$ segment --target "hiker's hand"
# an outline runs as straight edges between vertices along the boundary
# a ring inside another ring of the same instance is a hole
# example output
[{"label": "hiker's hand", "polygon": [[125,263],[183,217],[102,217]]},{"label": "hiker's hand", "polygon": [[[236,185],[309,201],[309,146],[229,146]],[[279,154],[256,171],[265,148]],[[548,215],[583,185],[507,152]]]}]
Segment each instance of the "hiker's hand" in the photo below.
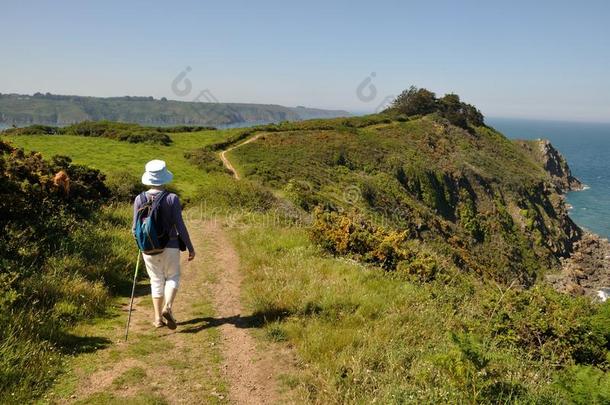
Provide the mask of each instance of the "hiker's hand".
[{"label": "hiker's hand", "polygon": [[194,259],[196,254],[195,255],[195,251],[191,251],[190,253],[189,251],[188,261],[192,261]]}]

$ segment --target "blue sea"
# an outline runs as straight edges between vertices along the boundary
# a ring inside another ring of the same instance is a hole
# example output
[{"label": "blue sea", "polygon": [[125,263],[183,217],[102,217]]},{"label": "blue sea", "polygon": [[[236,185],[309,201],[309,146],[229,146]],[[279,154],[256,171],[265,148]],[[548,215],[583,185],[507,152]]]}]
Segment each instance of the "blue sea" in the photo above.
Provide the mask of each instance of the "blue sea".
[{"label": "blue sea", "polygon": [[573,207],[570,211],[571,218],[580,226],[601,236],[610,238],[610,123],[591,123],[527,120],[522,119],[488,118],[486,122],[510,138],[531,139],[543,138],[548,139],[566,158],[574,176],[587,186],[584,191],[572,192],[568,194],[567,201]]}]

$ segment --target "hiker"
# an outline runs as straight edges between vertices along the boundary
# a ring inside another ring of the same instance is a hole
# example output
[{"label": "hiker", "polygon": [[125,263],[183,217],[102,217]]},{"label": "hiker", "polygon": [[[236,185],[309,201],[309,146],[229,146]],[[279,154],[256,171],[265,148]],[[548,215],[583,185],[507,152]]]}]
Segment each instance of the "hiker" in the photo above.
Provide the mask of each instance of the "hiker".
[{"label": "hiker", "polygon": [[153,325],[157,328],[167,325],[171,330],[176,329],[176,321],[173,315],[172,306],[178,290],[180,278],[180,251],[188,249],[188,261],[195,259],[195,252],[182,217],[182,211],[178,196],[165,190],[165,185],[172,180],[173,174],[168,170],[164,161],[160,160],[151,160],[145,166],[145,171],[142,177],[142,183],[151,188],[136,197],[134,203],[134,218],[132,230],[136,234],[136,223],[140,209],[148,202],[152,202],[152,211],[154,211],[155,202],[158,207],[156,212],[157,230],[161,229],[159,237],[160,243],[158,249],[142,253],[151,284],[151,292],[154,310],[154,321]]}]

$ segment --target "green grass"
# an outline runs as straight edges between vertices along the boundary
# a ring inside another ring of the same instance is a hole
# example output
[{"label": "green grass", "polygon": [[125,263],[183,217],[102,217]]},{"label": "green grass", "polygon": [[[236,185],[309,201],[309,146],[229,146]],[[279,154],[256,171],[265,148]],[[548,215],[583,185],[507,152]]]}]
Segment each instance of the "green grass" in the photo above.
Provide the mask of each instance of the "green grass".
[{"label": "green grass", "polygon": [[[240,255],[242,270],[246,276],[245,287],[246,300],[254,312],[280,315],[265,326],[265,339],[274,342],[287,342],[298,352],[301,368],[286,384],[297,386],[301,401],[309,403],[553,403],[565,403],[571,396],[569,386],[554,383],[563,373],[556,368],[562,345],[569,345],[567,335],[549,343],[537,354],[536,348],[510,343],[511,335],[503,333],[503,318],[528,320],[533,331],[523,331],[525,339],[535,335],[533,324],[556,319],[559,330],[573,330],[567,334],[572,340],[578,336],[578,329],[592,309],[587,303],[551,293],[534,289],[529,296],[503,289],[492,283],[467,275],[458,275],[451,281],[423,283],[410,281],[399,274],[388,273],[375,266],[365,266],[354,261],[328,256],[310,242],[306,228],[283,224],[266,215],[252,216],[248,222],[237,221],[231,232]],[[578,384],[598,387],[585,395],[580,387],[578,393],[582,401],[604,397],[594,393],[601,385],[585,376]],[[530,308],[532,313],[517,315],[515,308]],[[565,311],[553,315],[545,304]],[[551,327],[540,325],[552,337]]]},{"label": "green grass", "polygon": [[143,368],[139,367],[134,367],[125,371],[124,373],[117,377],[112,381],[112,385],[117,388],[121,388],[125,386],[134,386],[140,384],[143,380],[147,378],[147,373]]},{"label": "green grass", "polygon": [[75,402],[75,404],[90,405],[121,405],[127,403],[137,405],[165,405],[169,403],[159,395],[150,393],[141,393],[134,396],[126,397],[118,396],[108,393],[95,393],[88,397]]},{"label": "green grass", "polygon": [[10,322],[3,325],[10,338],[0,344],[0,367],[3,377],[0,401],[21,401],[41,395],[63,369],[66,355],[77,355],[104,347],[110,342],[103,336],[81,336],[70,331],[72,326],[89,319],[112,315],[112,295],[129,291],[128,285],[135,261],[133,240],[129,230],[131,208],[126,205],[102,208],[88,221],[84,221],[67,239],[62,241],[57,250],[43,262],[38,272],[20,281],[19,292],[29,305],[18,311],[13,307]]},{"label": "green grass", "polygon": [[[198,333],[180,335],[186,340],[180,348],[180,356],[168,355],[175,347],[157,331],[150,327],[148,319],[144,321],[143,328],[134,328],[133,320],[128,344],[123,344],[123,335],[125,324],[125,312],[121,310],[129,300],[129,295],[115,297],[106,314],[75,325],[69,332],[75,336],[108,340],[111,343],[100,348],[64,358],[61,373],[56,375],[54,383],[40,399],[40,403],[60,403],[74,398],[83,382],[93,378],[89,383],[95,383],[95,373],[104,373],[121,363],[134,364],[115,376],[111,383],[97,389],[93,385],[93,392],[86,397],[78,399],[79,403],[88,403],[113,404],[125,401],[136,403],[161,403],[172,402],[172,398],[168,398],[163,391],[164,376],[159,373],[158,365],[163,365],[163,372],[171,372],[171,377],[186,384],[201,384],[202,398],[211,403],[220,402],[212,392],[226,396],[227,386],[221,375],[220,332],[212,328],[206,329]],[[213,308],[208,300],[196,301],[189,311],[190,316],[213,316]],[[139,313],[151,311],[150,298],[146,295],[134,310]],[[140,288],[148,288],[147,279],[140,282]]]},{"label": "green grass", "polygon": [[185,152],[205,146],[231,136],[236,130],[207,131],[179,134],[169,134],[173,141],[172,145],[168,146],[145,144],[134,144],[103,138],[91,138],[78,136],[58,135],[49,136],[43,135],[5,136],[3,138],[24,149],[42,152],[44,156],[63,155],[71,157],[75,163],[81,164],[101,170],[110,179],[123,173],[130,173],[138,180],[143,172],[146,162],[153,159],[160,159],[165,160],[169,168],[174,174],[173,186],[187,198],[192,197],[201,187],[206,185],[214,175],[208,175],[187,161],[184,156]]}]

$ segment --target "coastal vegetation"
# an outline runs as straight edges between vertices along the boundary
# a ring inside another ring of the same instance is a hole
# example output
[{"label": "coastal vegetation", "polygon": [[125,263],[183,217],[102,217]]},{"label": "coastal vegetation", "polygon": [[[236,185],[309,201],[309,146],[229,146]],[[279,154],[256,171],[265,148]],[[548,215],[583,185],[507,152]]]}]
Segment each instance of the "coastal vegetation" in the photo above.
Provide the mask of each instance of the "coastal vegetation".
[{"label": "coastal vegetation", "polygon": [[96,170],[72,163],[69,158],[57,156],[49,160],[44,159],[40,153],[27,152],[0,141],[0,226],[3,231],[0,238],[0,317],[3,326],[0,333],[0,403],[19,403],[39,395],[44,392],[60,369],[65,355],[95,350],[108,344],[106,340],[75,336],[68,331],[69,327],[80,321],[104,314],[108,309],[112,294],[125,290],[129,282],[129,270],[133,259],[126,256],[133,244],[129,235],[129,207],[122,205],[103,205],[110,199],[110,191],[104,183],[104,175]]},{"label": "coastal vegetation", "polygon": [[[559,270],[561,258],[569,256],[583,233],[569,218],[562,194],[575,184],[567,166],[545,143],[512,141],[485,124],[479,112],[453,95],[438,98],[427,90],[410,88],[384,113],[367,116],[283,123],[223,131],[167,132],[168,144],[126,143],[115,138],[9,133],[2,138],[2,201],[18,201],[5,208],[22,220],[5,219],[10,231],[2,241],[12,253],[3,258],[1,301],[8,327],[2,347],[2,394],[28,398],[41,394],[63,368],[60,360],[66,351],[95,350],[97,345],[70,334],[71,326],[85,318],[103,315],[113,294],[120,294],[134,260],[126,256],[133,243],[129,237],[129,209],[124,203],[138,191],[138,176],[148,159],[164,158],[176,176],[174,186],[194,212],[223,222],[239,252],[245,300],[252,314],[268,314],[260,324],[263,340],[289,343],[298,357],[299,371],[283,383],[296,390],[302,403],[603,403],[610,401],[610,304],[558,293],[545,283],[544,275]],[[51,181],[63,169],[77,190],[71,195]],[[242,178],[238,181],[221,164],[217,153],[239,145],[225,153]],[[70,280],[65,289],[51,289],[56,276]],[[32,212],[48,212],[43,222]],[[25,328],[34,318],[41,328]],[[113,258],[100,266],[97,257]],[[69,158],[52,158],[59,151]]]},{"label": "coastal vegetation", "polygon": [[412,85],[409,89],[403,91],[393,102],[389,110],[398,112],[409,116],[436,113],[445,118],[453,125],[466,129],[470,126],[484,126],[484,118],[481,112],[475,106],[460,101],[459,95],[453,94],[447,94],[441,98],[437,98],[435,93],[423,88],[419,89]]},{"label": "coastal vegetation", "polygon": [[[5,130],[4,133],[8,135],[67,135],[91,137],[103,137],[131,143],[148,143],[166,145],[171,144],[171,139],[167,133],[174,132],[188,132],[181,127],[176,127],[172,128],[144,127],[137,124],[123,123],[104,121],[95,122],[91,121],[86,121],[63,127],[58,127],[42,125],[35,125],[19,128],[13,128]],[[215,129],[213,128],[202,128],[205,129]]]}]

